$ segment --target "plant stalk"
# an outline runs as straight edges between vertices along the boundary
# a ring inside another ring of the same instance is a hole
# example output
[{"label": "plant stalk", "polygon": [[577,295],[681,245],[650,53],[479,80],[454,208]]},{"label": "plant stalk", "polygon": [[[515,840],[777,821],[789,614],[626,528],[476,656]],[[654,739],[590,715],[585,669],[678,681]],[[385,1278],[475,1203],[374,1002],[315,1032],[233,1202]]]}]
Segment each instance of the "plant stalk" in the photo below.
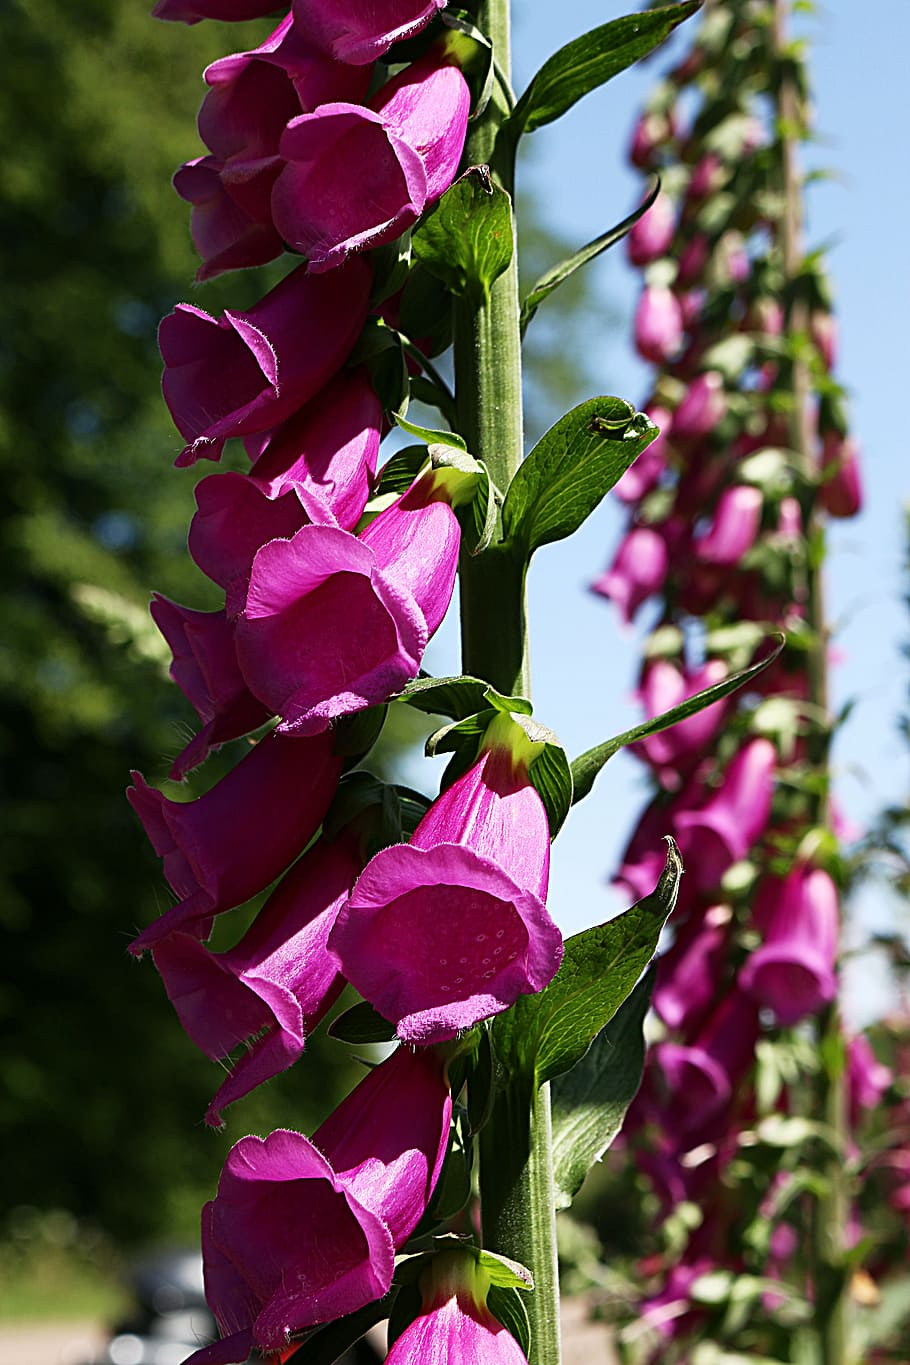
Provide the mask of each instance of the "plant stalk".
[{"label": "plant stalk", "polygon": [[[549,1086],[535,1092],[532,1084],[510,1083],[500,1092],[480,1140],[480,1189],[484,1246],[527,1265],[536,1285],[528,1300],[531,1334],[530,1365],[560,1365],[559,1303]],[[472,454],[486,462],[495,485],[504,495],[523,457],[523,431],[517,250],[510,265],[477,305],[466,299],[457,299],[453,324],[457,422]],[[506,695],[530,695],[525,578],[525,565],[506,544],[494,542],[485,553],[475,558],[463,553],[459,570],[463,672],[484,678]],[[496,89],[486,109],[470,130],[466,151],[468,165],[487,164],[502,187],[513,196],[514,185],[512,149],[496,139],[507,112],[503,92]],[[491,40],[499,68],[508,80],[510,69],[510,0],[480,0],[476,7],[476,24]]]}]

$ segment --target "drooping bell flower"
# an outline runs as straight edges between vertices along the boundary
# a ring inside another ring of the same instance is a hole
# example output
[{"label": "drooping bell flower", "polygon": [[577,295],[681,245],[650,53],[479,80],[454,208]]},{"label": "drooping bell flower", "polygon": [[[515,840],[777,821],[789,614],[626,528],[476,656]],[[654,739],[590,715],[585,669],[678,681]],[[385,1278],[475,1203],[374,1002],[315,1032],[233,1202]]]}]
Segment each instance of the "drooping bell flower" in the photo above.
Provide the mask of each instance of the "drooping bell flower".
[{"label": "drooping bell flower", "polygon": [[451,1118],[451,1101],[443,1060],[434,1051],[399,1049],[362,1081],[310,1140],[299,1133],[278,1129],[266,1138],[244,1137],[232,1148],[222,1173],[216,1198],[203,1208],[202,1235],[206,1297],[223,1339],[192,1354],[185,1365],[223,1365],[246,1361],[254,1349],[267,1356],[284,1352],[293,1337],[322,1322],[331,1321],[381,1297],[390,1288],[396,1251],[404,1244],[426,1207],[443,1162]]},{"label": "drooping bell flower", "polygon": [[708,1021],[689,1045],[666,1041],[656,1044],[653,1050],[653,1063],[668,1093],[673,1115],[673,1124],[685,1146],[703,1140],[716,1129],[740,1082],[752,1065],[758,1033],[758,1007],[750,997],[735,988],[726,994]]},{"label": "drooping bell flower", "polygon": [[277,7],[274,0],[158,0],[152,11],[152,16],[159,19],[194,24],[204,19],[212,19],[222,21],[244,21],[273,13]]},{"label": "drooping bell flower", "polygon": [[736,566],[754,543],[759,531],[763,505],[763,496],[760,489],[746,485],[735,485],[724,490],[717,505],[710,525],[704,533],[694,538],[693,548],[698,559],[705,563],[722,566]]},{"label": "drooping bell flower", "polygon": [[443,619],[453,591],[460,541],[459,524],[447,500],[448,471],[428,470],[394,504],[379,514],[359,537],[335,527],[307,525],[289,540],[275,540],[261,547],[253,562],[244,609],[237,621],[235,639],[240,668],[252,692],[282,717],[282,732],[308,735],[325,728],[332,719],[384,701],[417,674],[426,644]]},{"label": "drooping bell flower", "polygon": [[648,285],[642,292],[636,310],[634,322],[634,338],[637,351],[645,359],[662,365],[679,350],[683,339],[683,320],[679,302],[672,290],[664,286]]},{"label": "drooping bell flower", "polygon": [[386,1359],[386,1365],[464,1365],[527,1365],[526,1357],[511,1333],[494,1317],[486,1303],[491,1283],[489,1274],[469,1249],[444,1251],[434,1257],[420,1278],[421,1312],[404,1330],[393,1344]]},{"label": "drooping bell flower", "polygon": [[[679,772],[690,768],[722,725],[729,703],[722,699],[670,727],[631,746],[632,751],[643,757],[657,770],[663,784],[667,789],[680,786]],[[668,659],[654,659],[646,663],[638,695],[644,707],[646,718],[651,719],[665,713],[697,693],[721,681],[727,674],[727,666],[720,660],[710,660],[695,670],[681,668]]]},{"label": "drooping bell flower", "polygon": [[368,864],[330,935],[329,946],[338,956],[344,975],[383,1016],[395,1023],[399,1038],[416,1043],[436,1042],[508,1008],[521,994],[542,990],[554,976],[562,957],[562,938],[545,907],[549,865],[549,832],[544,807],[527,774],[536,749],[516,720],[501,715],[488,728],[477,761],[437,798],[418,826],[410,843],[383,849]]},{"label": "drooping bell flower", "polygon": [[781,880],[768,878],[762,886],[754,911],[757,927],[763,931],[763,944],[749,956],[739,974],[739,985],[761,1005],[773,1010],[779,1026],[788,1028],[833,1000],[837,992],[836,960],[839,931],[838,893],[827,871],[801,864]]},{"label": "drooping bell flower", "polygon": [[684,397],[674,413],[670,437],[675,440],[693,441],[701,439],[711,433],[722,420],[728,410],[722,375],[716,371],[707,371],[698,375],[691,383]]},{"label": "drooping bell flower", "polygon": [[723,991],[723,968],[729,952],[728,933],[731,912],[729,906],[719,905],[707,909],[700,923],[693,921],[683,927],[671,949],[659,958],[653,1000],[654,1009],[669,1028],[690,1032],[694,1024]]},{"label": "drooping bell flower", "polygon": [[847,1080],[851,1122],[855,1126],[860,1122],[862,1111],[875,1109],[895,1079],[891,1069],[879,1061],[865,1034],[857,1034],[849,1040],[847,1050]]},{"label": "drooping bell flower", "polygon": [[612,490],[614,495],[627,504],[639,502],[655,487],[668,465],[667,442],[664,433],[669,427],[671,420],[671,411],[656,405],[649,405],[645,410],[653,423],[658,427],[660,434],[636,459],[626,470]]},{"label": "drooping bell flower", "polygon": [[167,934],[183,928],[203,939],[209,935],[212,916],[240,905],[266,888],[300,853],[317,830],[335,792],[343,760],[333,752],[333,735],[325,733],[303,741],[272,732],[254,746],[242,761],[204,795],[188,802],[173,801],[147,785],[139,772],[132,773],[135,785],[126,792],[157,854],[163,859],[164,874],[180,901],[148,927],[130,944],[130,951],[137,956]]},{"label": "drooping bell flower", "polygon": [[182,1025],[194,1043],[214,1061],[224,1061],[240,1044],[247,1044],[207,1108],[206,1123],[219,1127],[223,1109],[293,1064],[303,1054],[306,1038],[337,998],[344,985],[335,957],[326,950],[327,935],[362,866],[354,839],[344,835],[333,844],[320,839],[284,877],[240,942],[228,952],[212,953],[192,933],[174,932],[152,946],[154,961]]},{"label": "drooping bell flower", "polygon": [[204,760],[213,749],[228,741],[249,733],[267,721],[271,712],[248,690],[237,663],[232,628],[224,612],[203,612],[180,606],[159,594],[155,594],[149,612],[171,649],[173,658],[169,674],[191,702],[204,723],[202,728],[175,760],[169,775],[171,780],[178,781]]},{"label": "drooping bell flower", "polygon": [[666,254],[673,240],[676,224],[676,212],[672,201],[667,194],[658,194],[654,203],[631,228],[626,239],[628,259],[632,265],[642,267]]},{"label": "drooping bell flower", "polygon": [[681,251],[678,259],[677,280],[678,285],[689,286],[701,281],[711,253],[711,240],[705,233],[696,233]]},{"label": "drooping bell flower", "polygon": [[267,263],[283,253],[284,244],[270,220],[270,182],[266,195],[265,212],[251,211],[248,195],[243,206],[228,192],[223,179],[223,163],[216,157],[208,155],[184,163],[174,175],[173,185],[178,195],[192,206],[190,229],[193,242],[203,262],[196,274],[197,282],[208,280],[228,270],[249,268]]},{"label": "drooping bell flower", "polygon": [[652,169],[656,165],[661,147],[675,135],[675,114],[673,110],[667,111],[650,110],[642,115],[634,128],[629,150],[629,158],[633,165],[645,170]]},{"label": "drooping bell flower", "polygon": [[711,195],[721,188],[730,175],[717,152],[709,152],[700,158],[693,170],[687,189],[688,194],[692,199],[701,200]]},{"label": "drooping bell flower", "polygon": [[653,526],[635,526],[630,529],[622,539],[609,569],[592,583],[592,590],[614,602],[626,624],[631,623],[640,605],[661,588],[667,575],[669,560],[666,540]]},{"label": "drooping bell flower", "polygon": [[701,890],[709,890],[717,885],[728,867],[743,858],[765,829],[770,815],[776,757],[774,745],[768,739],[756,738],[748,742],[737,754],[725,772],[722,781],[698,809],[681,811],[675,816],[674,831],[681,848],[688,875]]},{"label": "drooping bell flower", "polygon": [[286,163],[271,193],[273,223],[288,244],[307,258],[310,272],[330,271],[345,261],[350,254],[394,240],[415,223],[426,206],[434,202],[454,180],[463,149],[470,106],[470,91],[460,68],[433,50],[396,76],[371,99],[369,107],[343,102],[327,103],[290,121],[281,139],[279,151]]},{"label": "drooping bell flower", "polygon": [[246,314],[226,310],[219,320],[192,305],[180,304],[159,325],[159,343],[165,367],[161,386],[173,420],[187,443],[176,463],[187,466],[200,458],[219,459],[225,440],[270,429],[293,415],[336,374],[353,347],[366,316],[373,270],[359,258],[323,280],[307,274],[303,267],[291,273]]},{"label": "drooping bell flower", "polygon": [[844,437],[835,432],[827,432],[823,438],[821,464],[822,477],[819,486],[818,497],[822,507],[831,517],[846,518],[858,514],[863,505],[863,492],[859,446],[855,439],[848,436]]},{"label": "drooping bell flower", "polygon": [[356,65],[374,62],[385,53],[392,44],[413,36],[426,26],[445,5],[445,0],[325,0],[293,0],[293,15],[295,23],[311,40],[325,47],[340,62]]}]

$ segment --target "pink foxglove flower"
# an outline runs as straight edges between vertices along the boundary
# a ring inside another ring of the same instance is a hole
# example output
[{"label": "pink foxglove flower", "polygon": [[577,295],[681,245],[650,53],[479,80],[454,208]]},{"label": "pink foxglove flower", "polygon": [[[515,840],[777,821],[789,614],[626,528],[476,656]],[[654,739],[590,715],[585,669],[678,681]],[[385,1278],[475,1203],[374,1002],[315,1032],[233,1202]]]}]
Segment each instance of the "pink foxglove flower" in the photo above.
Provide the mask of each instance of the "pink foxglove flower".
[{"label": "pink foxglove flower", "polygon": [[493,1316],[486,1303],[491,1282],[488,1274],[469,1251],[450,1251],[435,1256],[419,1281],[423,1309],[395,1341],[386,1359],[386,1365],[527,1365],[526,1357],[508,1330]]},{"label": "pink foxglove flower", "polygon": [[443,619],[453,591],[460,540],[459,524],[449,503],[438,500],[439,474],[430,470],[367,527],[360,537],[331,526],[306,526],[289,540],[273,540],[260,549],[253,562],[244,611],[236,623],[236,642],[239,665],[252,692],[282,717],[282,731],[308,735],[325,728],[332,719],[384,701],[417,674],[425,646]]},{"label": "pink foxglove flower", "polygon": [[446,0],[293,0],[293,20],[311,39],[325,47],[340,62],[356,65],[371,63],[383,55],[392,44],[413,36],[426,26],[445,5]]},{"label": "pink foxglove flower", "polygon": [[863,491],[859,447],[854,438],[830,432],[823,438],[821,463],[822,475],[818,494],[821,505],[830,516],[840,518],[852,517],[861,511],[863,504]]},{"label": "pink foxglove flower", "polygon": [[180,780],[207,757],[211,750],[230,740],[249,733],[269,720],[269,710],[249,692],[237,664],[232,627],[224,612],[202,612],[181,606],[156,593],[149,611],[174,655],[169,674],[191,702],[204,723],[202,728],[176,759],[169,775],[172,780]]},{"label": "pink foxglove flower", "polygon": [[395,77],[373,97],[369,107],[348,103],[327,103],[290,121],[280,141],[280,155],[287,163],[274,185],[271,198],[273,223],[287,243],[307,257],[311,272],[329,271],[344,262],[351,253],[392,241],[414,224],[427,205],[435,201],[454,180],[463,149],[470,106],[470,92],[460,68],[431,52]]},{"label": "pink foxglove flower", "polygon": [[390,1287],[396,1251],[404,1244],[426,1208],[444,1159],[451,1117],[451,1099],[442,1059],[434,1051],[401,1049],[367,1075],[311,1140],[298,1133],[278,1129],[266,1138],[244,1137],[232,1148],[221,1176],[217,1196],[203,1209],[203,1250],[206,1296],[223,1335],[222,1340],[193,1354],[186,1365],[222,1365],[246,1361],[254,1347],[265,1356],[283,1351],[295,1334],[350,1312],[382,1296]]},{"label": "pink foxglove flower", "polygon": [[172,931],[186,929],[203,939],[209,935],[212,915],[236,907],[265,889],[293,860],[317,830],[335,792],[343,760],[333,753],[333,737],[329,732],[301,742],[272,732],[259,742],[243,760],[203,796],[188,802],[172,801],[152,787],[136,772],[127,795],[158,855],[163,859],[164,874],[180,902],[162,915],[133,941],[130,951],[137,955]]},{"label": "pink foxglove flower", "polygon": [[693,541],[694,554],[704,563],[726,566],[737,565],[756,540],[760,527],[763,502],[761,489],[745,485],[735,485],[723,491],[708,529]]},{"label": "pink foxglove flower", "polygon": [[740,986],[762,1005],[772,1009],[780,1027],[788,1027],[832,1001],[837,992],[836,962],[839,928],[838,892],[828,873],[822,869],[803,866],[795,868],[783,881],[769,879],[764,883],[755,908],[755,920],[765,936],[762,945],[749,956],[739,975]]},{"label": "pink foxglove flower", "polygon": [[667,194],[659,194],[654,203],[631,228],[626,239],[628,258],[633,265],[641,267],[666,254],[673,240],[676,224],[676,212],[672,201]]},{"label": "pink foxglove flower", "polygon": [[690,385],[683,399],[674,414],[670,437],[677,440],[699,440],[710,434],[722,420],[728,409],[722,376],[716,371],[707,371],[697,376]]},{"label": "pink foxglove flower", "polygon": [[203,457],[218,460],[226,439],[268,430],[293,415],[337,373],[356,341],[366,317],[373,270],[359,258],[323,280],[307,274],[303,267],[291,273],[246,314],[226,310],[219,320],[192,305],[180,304],[159,325],[159,344],[165,364],[162,387],[172,418],[187,443],[176,463],[188,465]]},{"label": "pink foxglove flower", "polygon": [[642,291],[636,311],[634,325],[634,334],[636,349],[643,358],[661,364],[668,360],[681,347],[683,336],[683,321],[681,308],[678,299],[669,288],[650,284]]},{"label": "pink foxglove flower", "polygon": [[292,1064],[302,1055],[306,1038],[340,994],[344,984],[335,957],[327,952],[326,939],[362,865],[353,839],[344,836],[332,844],[321,840],[286,874],[240,942],[228,952],[212,953],[192,933],[174,932],[153,945],[153,957],[169,997],[187,1034],[210,1059],[223,1062],[238,1045],[248,1043],[215,1095],[206,1113],[206,1123],[220,1127],[222,1110]]},{"label": "pink foxglove flower", "polygon": [[743,858],[765,829],[770,816],[776,758],[775,746],[767,739],[756,738],[748,742],[737,754],[727,769],[720,784],[698,809],[681,811],[675,816],[674,831],[681,847],[687,872],[700,889],[709,890],[718,884],[723,874],[731,864]]},{"label": "pink foxglove flower", "polygon": [[[729,703],[723,699],[666,729],[648,737],[631,747],[657,769],[665,787],[679,786],[677,770],[690,768],[722,725]],[[695,670],[682,669],[668,659],[653,659],[646,664],[639,693],[647,718],[651,719],[665,713],[697,693],[723,680],[729,670],[721,660],[710,660]]]},{"label": "pink foxglove flower", "polygon": [[271,185],[269,180],[264,208],[251,205],[247,195],[243,206],[230,194],[223,180],[223,163],[215,156],[205,155],[183,164],[174,175],[173,186],[180,197],[192,205],[190,234],[203,263],[195,274],[198,281],[208,280],[227,270],[249,268],[267,263],[283,253],[284,244],[271,222],[269,205]]},{"label": "pink foxglove flower", "polygon": [[528,776],[528,740],[515,722],[503,716],[488,728],[479,759],[438,798],[418,825],[410,844],[383,849],[371,860],[338,918],[328,945],[337,953],[343,973],[383,1016],[395,1023],[399,1038],[416,1043],[436,1042],[508,1008],[522,994],[541,990],[554,976],[562,957],[562,938],[545,907],[549,865],[549,832],[544,807]]},{"label": "pink foxglove flower", "polygon": [[674,1127],[687,1142],[703,1141],[709,1133],[717,1132],[722,1112],[728,1105],[739,1083],[752,1066],[758,1031],[758,1008],[749,997],[735,989],[727,992],[707,1023],[689,1045],[661,1041],[654,1047],[654,1062],[669,1092]]},{"label": "pink foxglove flower", "polygon": [[723,969],[728,950],[728,926],[731,916],[730,907],[719,905],[707,909],[700,924],[692,920],[683,927],[671,949],[659,958],[653,1001],[655,1011],[670,1029],[691,1031],[694,1024],[717,999],[722,991]]},{"label": "pink foxglove flower", "polygon": [[621,541],[610,568],[592,583],[593,591],[612,600],[616,605],[626,623],[631,623],[640,605],[661,588],[666,578],[669,565],[667,545],[663,536],[652,526],[637,526],[630,529]]},{"label": "pink foxglove flower", "polygon": [[855,1125],[859,1120],[861,1111],[875,1109],[894,1080],[893,1072],[878,1059],[865,1034],[857,1034],[848,1041],[848,1090],[852,1121]]}]

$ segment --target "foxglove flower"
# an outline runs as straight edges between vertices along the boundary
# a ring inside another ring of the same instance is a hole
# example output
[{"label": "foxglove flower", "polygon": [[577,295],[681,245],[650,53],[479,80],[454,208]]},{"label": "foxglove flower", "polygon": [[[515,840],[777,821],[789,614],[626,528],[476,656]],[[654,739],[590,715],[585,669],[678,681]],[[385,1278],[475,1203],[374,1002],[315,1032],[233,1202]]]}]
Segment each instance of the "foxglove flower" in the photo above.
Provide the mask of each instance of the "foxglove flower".
[{"label": "foxglove flower", "polygon": [[206,1115],[206,1123],[220,1127],[222,1110],[292,1064],[302,1055],[306,1038],[340,994],[344,984],[335,957],[326,951],[327,936],[362,866],[354,839],[343,837],[334,843],[320,841],[286,874],[240,942],[228,952],[212,953],[193,934],[176,931],[152,946],[154,960],[179,1019],[193,1042],[214,1061],[224,1061],[239,1044],[249,1043],[214,1096]]},{"label": "foxglove flower", "polygon": [[[647,760],[659,773],[666,788],[680,786],[679,771],[691,768],[723,723],[729,703],[724,699],[631,746],[632,750]],[[646,663],[639,693],[647,720],[665,713],[697,693],[720,682],[727,674],[727,666],[720,660],[710,660],[695,670],[684,669],[667,659],[654,659]]]},{"label": "foxglove flower", "polygon": [[643,358],[662,364],[681,347],[683,336],[683,320],[679,301],[670,289],[662,286],[650,285],[643,290],[635,313],[634,332],[636,349]]},{"label": "foxglove flower", "polygon": [[273,223],[287,243],[307,257],[311,272],[329,271],[346,260],[348,254],[393,240],[414,224],[427,205],[435,201],[454,180],[463,149],[470,106],[470,91],[459,67],[431,52],[395,77],[373,97],[369,107],[347,103],[328,103],[289,122],[280,142],[280,156],[287,162],[271,193]]},{"label": "foxglove flower", "polygon": [[395,503],[381,513],[359,537],[334,527],[307,525],[289,540],[272,540],[254,558],[244,610],[235,627],[239,666],[252,692],[282,717],[281,731],[308,735],[325,728],[332,719],[384,701],[417,674],[425,646],[443,619],[453,591],[460,540],[459,524],[449,503],[437,500],[443,482],[435,471],[428,471]]},{"label": "foxglove flower", "polygon": [[224,612],[203,612],[181,606],[155,593],[149,611],[173,653],[170,675],[191,702],[204,723],[202,728],[176,759],[169,774],[171,780],[180,780],[207,757],[211,750],[232,739],[245,735],[266,722],[270,714],[267,708],[249,692],[237,664],[232,627]]},{"label": "foxglove flower", "polygon": [[654,203],[631,228],[626,239],[628,260],[635,266],[644,266],[666,254],[673,240],[676,224],[676,214],[672,200],[665,194],[659,194]]},{"label": "foxglove flower", "polygon": [[819,487],[819,501],[826,512],[832,517],[845,518],[855,516],[863,507],[863,493],[859,446],[853,437],[843,437],[836,433],[830,432],[823,437],[821,462],[822,478]]},{"label": "foxglove flower", "polygon": [[696,537],[693,543],[694,552],[701,562],[723,566],[737,565],[754,543],[759,531],[763,504],[763,496],[760,489],[745,485],[733,485],[722,493],[710,525],[702,535]]},{"label": "foxglove flower", "polygon": [[487,1272],[469,1251],[442,1252],[433,1258],[419,1282],[423,1310],[395,1341],[386,1359],[386,1365],[527,1365],[526,1357],[508,1330],[493,1316],[486,1303],[491,1282]]},{"label": "foxglove flower", "polygon": [[222,1365],[246,1361],[253,1348],[268,1356],[286,1349],[292,1336],[353,1311],[382,1296],[390,1287],[396,1251],[404,1244],[425,1210],[444,1159],[451,1117],[451,1098],[442,1060],[434,1051],[401,1049],[369,1073],[310,1140],[294,1131],[278,1130],[264,1139],[245,1137],[232,1148],[221,1176],[217,1196],[203,1209],[203,1251],[206,1297],[222,1333],[222,1340],[193,1354],[186,1365]]},{"label": "foxglove flower", "polygon": [[370,63],[382,56],[392,44],[413,36],[426,26],[445,5],[446,0],[293,0],[293,19],[312,41],[320,43],[340,62],[356,65]]},{"label": "foxglove flower", "polygon": [[762,1005],[772,1009],[780,1026],[789,1027],[834,999],[837,991],[836,962],[839,925],[838,897],[833,881],[823,869],[798,866],[784,880],[770,879],[765,882],[756,904],[755,919],[764,936],[762,945],[749,956],[739,975],[740,986]]},{"label": "foxglove flower", "polygon": [[180,901],[134,939],[129,951],[138,955],[167,934],[183,928],[203,939],[209,935],[212,916],[239,905],[265,889],[293,860],[317,830],[335,792],[343,760],[333,753],[333,735],[326,733],[302,742],[272,732],[259,742],[243,760],[203,796],[188,802],[173,801],[147,785],[139,772],[132,773],[135,785],[126,792],[157,854],[162,858],[165,876]]},{"label": "foxglove flower", "polygon": [[768,739],[756,738],[746,743],[729,765],[719,786],[698,809],[680,811],[675,817],[674,828],[686,866],[693,880],[701,890],[708,890],[717,885],[728,867],[744,857],[763,832],[770,817],[776,759],[775,747]]},{"label": "foxglove flower", "polygon": [[624,622],[631,623],[640,605],[662,587],[670,564],[666,540],[657,530],[650,526],[635,526],[627,532],[620,544],[610,568],[592,583],[593,591],[612,600],[619,609]]},{"label": "foxglove flower", "polygon": [[541,990],[554,976],[562,957],[562,938],[545,907],[549,867],[549,831],[543,806],[528,777],[528,740],[516,723],[504,716],[489,727],[478,760],[435,801],[418,826],[410,843],[384,849],[371,860],[338,918],[328,944],[337,953],[344,975],[383,1016],[395,1023],[399,1038],[416,1043],[436,1042],[508,1008],[522,994]]},{"label": "foxglove flower", "polygon": [[668,466],[667,442],[664,433],[669,427],[672,415],[667,409],[650,404],[646,409],[647,415],[658,428],[660,433],[624,472],[614,487],[613,494],[626,504],[638,503],[655,487]]},{"label": "foxglove flower", "polygon": [[689,1045],[661,1041],[654,1047],[654,1063],[669,1093],[673,1111],[673,1124],[686,1145],[703,1140],[717,1129],[722,1115],[742,1078],[752,1065],[758,1033],[758,1010],[753,1001],[739,990],[729,991],[707,1023]]},{"label": "foxglove flower", "polygon": [[695,441],[709,435],[722,420],[728,409],[722,376],[716,371],[708,371],[696,376],[674,414],[671,429],[671,437],[676,440]]},{"label": "foxglove flower", "polygon": [[352,348],[366,317],[373,270],[360,258],[323,280],[307,275],[303,267],[291,273],[246,314],[226,310],[219,320],[192,305],[180,304],[160,323],[159,344],[165,364],[162,387],[172,418],[187,443],[176,463],[190,465],[200,458],[218,459],[226,439],[268,430],[292,416],[337,373]]},{"label": "foxglove flower", "polygon": [[693,1025],[716,1000],[721,988],[724,962],[729,950],[727,929],[732,914],[728,906],[720,905],[708,908],[700,924],[692,921],[684,927],[670,950],[659,958],[653,1000],[654,1009],[670,1029],[691,1031]]},{"label": "foxglove flower", "polygon": [[205,155],[183,164],[173,176],[174,189],[192,208],[190,229],[193,242],[203,262],[196,274],[197,282],[208,280],[227,270],[249,268],[267,263],[283,253],[284,245],[271,220],[269,207],[271,186],[277,172],[277,166],[267,184],[264,207],[251,204],[249,195],[245,195],[243,206],[228,191],[223,178],[224,164],[215,156]]}]

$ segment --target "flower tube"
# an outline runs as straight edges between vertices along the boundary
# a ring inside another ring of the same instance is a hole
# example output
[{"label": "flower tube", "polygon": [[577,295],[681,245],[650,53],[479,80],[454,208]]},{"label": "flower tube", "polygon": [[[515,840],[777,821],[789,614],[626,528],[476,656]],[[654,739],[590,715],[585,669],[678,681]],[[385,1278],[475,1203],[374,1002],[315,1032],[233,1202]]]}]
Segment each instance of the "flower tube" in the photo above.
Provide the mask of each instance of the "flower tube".
[{"label": "flower tube", "polygon": [[386,1359],[386,1365],[433,1365],[438,1362],[448,1365],[527,1365],[526,1358],[517,1342],[486,1306],[491,1283],[489,1275],[469,1249],[441,1253],[433,1258],[419,1282],[423,1310],[395,1341]]},{"label": "flower tube", "polygon": [[762,1005],[772,1009],[780,1026],[789,1027],[833,1000],[837,992],[836,964],[839,918],[837,891],[827,871],[802,865],[796,868],[782,881],[770,878],[764,885],[755,910],[756,921],[764,933],[764,942],[746,961],[739,975],[740,986]]}]

